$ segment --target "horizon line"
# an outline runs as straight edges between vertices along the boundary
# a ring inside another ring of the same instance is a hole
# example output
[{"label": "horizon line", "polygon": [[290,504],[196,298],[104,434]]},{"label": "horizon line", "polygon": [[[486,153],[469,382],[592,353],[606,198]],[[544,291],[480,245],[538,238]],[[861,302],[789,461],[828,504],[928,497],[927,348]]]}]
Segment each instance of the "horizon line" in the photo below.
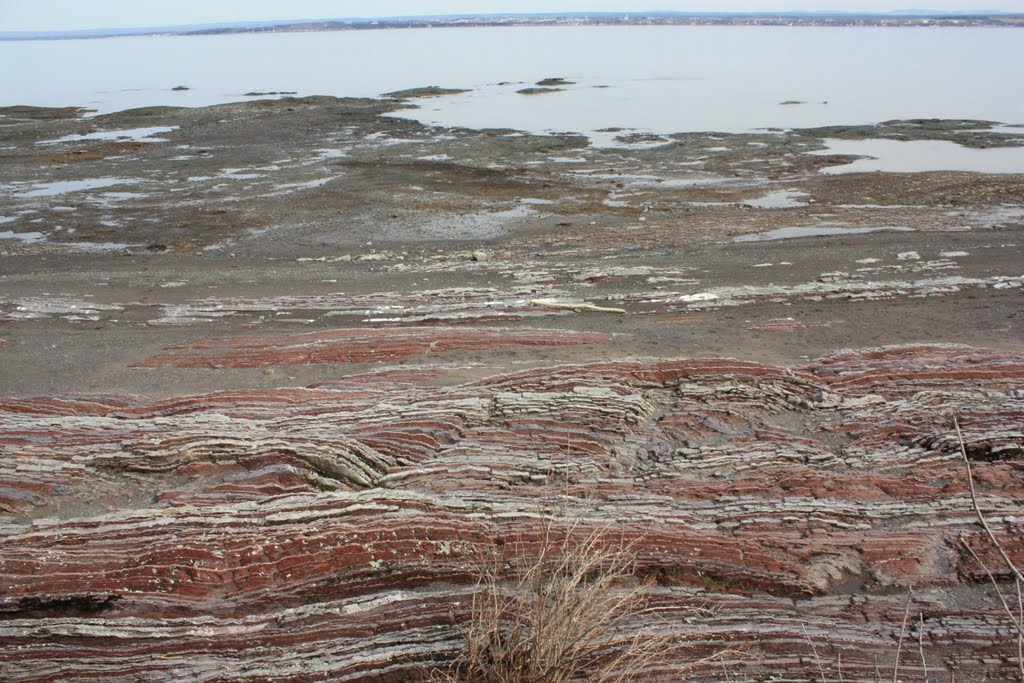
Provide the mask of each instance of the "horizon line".
[{"label": "horizon line", "polygon": [[465,19],[566,18],[587,17],[729,17],[842,17],[961,18],[980,18],[1024,16],[1024,11],[990,10],[960,10],[901,9],[868,11],[842,10],[701,11],[667,10],[646,10],[636,11],[618,10],[550,12],[506,12],[403,15],[363,17],[330,17],[263,20],[257,19],[188,24],[133,26],[105,26],[76,29],[34,29],[0,30],[0,40],[22,37],[85,37],[91,34],[103,33],[110,37],[134,34],[175,33],[222,28],[269,27],[317,23],[362,24],[378,22],[456,20]]}]

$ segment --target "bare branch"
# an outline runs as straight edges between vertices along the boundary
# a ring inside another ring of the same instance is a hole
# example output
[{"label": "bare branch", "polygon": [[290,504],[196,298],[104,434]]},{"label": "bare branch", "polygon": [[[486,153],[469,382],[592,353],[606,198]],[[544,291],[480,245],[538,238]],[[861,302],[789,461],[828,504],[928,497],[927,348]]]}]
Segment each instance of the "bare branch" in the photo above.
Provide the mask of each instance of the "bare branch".
[{"label": "bare branch", "polygon": [[954,416],[953,420],[962,456],[966,466],[970,493],[973,508],[979,521],[992,543],[1010,571],[1015,577],[1017,581],[1024,581],[1024,575],[1015,565],[1001,544],[995,536],[981,510],[977,500],[971,463],[966,451],[966,447],[957,418]]},{"label": "bare branch", "polygon": [[1020,678],[1024,682],[1024,594],[1022,590],[1024,575],[1014,563],[991,529],[977,501],[972,468],[958,420],[954,415],[953,421],[957,436],[960,450],[966,467],[972,506],[980,523],[992,544],[1011,573],[1017,592],[1017,603],[1018,611],[1016,616],[999,587],[995,577],[987,566],[964,539],[960,539],[977,563],[984,569],[990,580],[1004,609],[1017,632],[1017,661]]},{"label": "bare branch", "polygon": [[1014,614],[1001,590],[997,581],[988,567],[975,552],[965,539],[960,538],[960,541],[975,560],[987,574],[1005,611],[1018,632],[1018,637],[1024,637],[1024,626]]},{"label": "bare branch", "polygon": [[919,622],[918,645],[919,653],[921,658],[925,683],[929,683],[927,660],[925,654],[923,641],[924,631],[924,621],[923,612],[919,612]]},{"label": "bare branch", "polygon": [[1017,591],[1018,605],[1018,620],[1011,619],[1017,627],[1018,633],[1018,668],[1021,680],[1024,681],[1024,590],[1022,590],[1022,581],[1018,578],[1015,583]]},{"label": "bare branch", "polygon": [[822,683],[827,683],[827,680],[822,663],[814,643],[807,632],[806,626],[803,626],[804,637],[810,646],[820,675]]},{"label": "bare branch", "polygon": [[894,683],[898,683],[898,674],[902,647],[906,631],[912,597],[912,591],[908,589],[908,593],[905,608],[900,635],[898,641],[892,681]]}]

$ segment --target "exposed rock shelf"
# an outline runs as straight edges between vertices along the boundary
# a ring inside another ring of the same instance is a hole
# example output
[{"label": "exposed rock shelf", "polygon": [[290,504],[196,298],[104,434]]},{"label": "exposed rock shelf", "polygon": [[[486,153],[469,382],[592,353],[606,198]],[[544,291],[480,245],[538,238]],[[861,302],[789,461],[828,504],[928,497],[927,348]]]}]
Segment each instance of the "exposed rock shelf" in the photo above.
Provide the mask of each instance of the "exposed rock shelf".
[{"label": "exposed rock shelf", "polygon": [[[1015,638],[985,569],[1009,592],[1009,573],[978,524],[952,419],[959,419],[982,513],[1013,560],[1024,565],[1024,308],[1024,176],[1007,173],[821,173],[854,158],[831,152],[836,138],[933,140],[979,148],[1019,146],[1021,131],[974,121],[909,121],[816,130],[659,134],[611,127],[592,135],[433,128],[389,115],[442,88],[395,93],[392,99],[283,98],[192,109],[159,107],[91,117],[76,109],[0,108],[0,680],[416,682],[459,649],[481,561],[526,562],[553,538],[601,529],[635,548],[645,608],[617,637],[663,636],[680,643],[644,674],[650,682],[892,679],[909,590],[911,597],[898,678],[967,681],[1009,680],[1016,672]],[[536,87],[580,87],[550,79]]]},{"label": "exposed rock shelf", "polygon": [[[0,503],[9,515],[0,537],[0,645],[7,681],[29,681],[54,676],[119,680],[160,677],[396,680],[418,676],[429,662],[452,655],[471,598],[474,562],[484,553],[536,548],[551,524],[613,529],[635,544],[654,619],[634,625],[689,641],[665,670],[728,648],[744,651],[727,662],[740,675],[800,676],[809,671],[811,642],[832,668],[840,655],[846,680],[869,679],[876,659],[891,666],[908,588],[927,654],[966,680],[1012,668],[1009,625],[984,590],[986,577],[958,540],[964,537],[998,575],[1000,566],[975,523],[950,416],[958,415],[981,490],[980,504],[1013,558],[1023,564],[1020,456],[1024,439],[1024,356],[954,345],[917,345],[844,352],[795,368],[724,359],[605,362],[530,370],[444,388],[425,386],[415,373],[355,376],[332,387],[225,392],[159,401],[99,396],[10,398],[0,401]],[[690,672],[701,680],[717,680],[722,670],[717,662]],[[920,658],[907,657],[901,670],[920,676]]]}]

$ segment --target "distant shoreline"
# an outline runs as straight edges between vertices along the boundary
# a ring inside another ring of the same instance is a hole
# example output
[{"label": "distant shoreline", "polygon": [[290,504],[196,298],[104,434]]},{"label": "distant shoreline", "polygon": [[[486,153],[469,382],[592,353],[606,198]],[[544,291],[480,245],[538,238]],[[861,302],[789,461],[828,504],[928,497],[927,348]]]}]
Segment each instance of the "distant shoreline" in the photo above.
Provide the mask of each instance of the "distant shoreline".
[{"label": "distant shoreline", "polygon": [[69,31],[32,31],[0,32],[0,41],[63,40],[149,36],[179,36],[267,33],[430,28],[568,26],[795,26],[828,27],[977,27],[1024,28],[1024,14],[864,14],[842,13],[726,13],[719,14],[669,13],[632,14],[626,13],[574,13],[551,15],[482,15],[364,19],[342,19],[300,20],[161,27],[96,29]]}]

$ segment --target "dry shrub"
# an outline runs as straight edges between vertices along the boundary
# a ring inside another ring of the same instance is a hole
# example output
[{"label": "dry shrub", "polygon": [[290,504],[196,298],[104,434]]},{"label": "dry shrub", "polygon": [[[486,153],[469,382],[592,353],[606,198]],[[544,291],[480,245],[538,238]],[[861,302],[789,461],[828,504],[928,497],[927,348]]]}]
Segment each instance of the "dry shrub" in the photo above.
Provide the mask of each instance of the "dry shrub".
[{"label": "dry shrub", "polygon": [[549,530],[536,558],[518,558],[512,565],[496,563],[481,571],[472,606],[472,617],[466,631],[463,652],[447,672],[435,676],[436,681],[487,683],[615,683],[629,680],[673,647],[665,638],[624,637],[625,623],[643,612],[642,590],[634,580],[634,556],[628,547],[610,542],[606,532],[595,532],[576,542],[570,529],[562,542],[553,542]]}]

